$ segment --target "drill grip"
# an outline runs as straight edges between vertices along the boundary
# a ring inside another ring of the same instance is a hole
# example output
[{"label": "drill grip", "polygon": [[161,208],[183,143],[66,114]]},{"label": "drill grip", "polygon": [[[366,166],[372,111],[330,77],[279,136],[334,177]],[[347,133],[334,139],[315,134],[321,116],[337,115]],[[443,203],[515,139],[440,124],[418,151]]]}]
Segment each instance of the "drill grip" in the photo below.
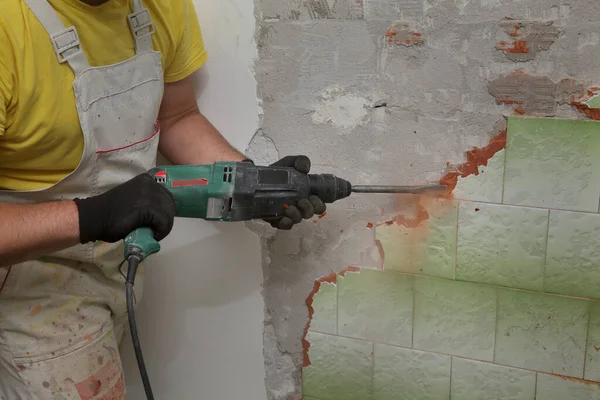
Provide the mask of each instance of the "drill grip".
[{"label": "drill grip", "polygon": [[147,257],[160,251],[160,246],[159,242],[155,240],[153,231],[149,228],[139,228],[129,234],[125,239],[125,245],[124,252],[125,260],[129,260],[130,256],[135,256],[141,261]]}]

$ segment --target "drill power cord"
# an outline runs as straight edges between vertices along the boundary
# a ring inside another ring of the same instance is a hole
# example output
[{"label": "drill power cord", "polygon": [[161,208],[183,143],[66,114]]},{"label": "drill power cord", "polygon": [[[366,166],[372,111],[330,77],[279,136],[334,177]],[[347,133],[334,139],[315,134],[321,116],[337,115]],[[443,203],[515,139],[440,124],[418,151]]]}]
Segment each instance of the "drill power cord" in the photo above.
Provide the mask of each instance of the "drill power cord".
[{"label": "drill power cord", "polygon": [[128,268],[126,282],[126,300],[129,324],[132,341],[138,366],[146,395],[148,400],[154,400],[154,398],[148,375],[144,361],[141,347],[138,335],[134,311],[134,283],[138,267],[141,262],[140,257],[133,255],[127,259],[128,263]]}]

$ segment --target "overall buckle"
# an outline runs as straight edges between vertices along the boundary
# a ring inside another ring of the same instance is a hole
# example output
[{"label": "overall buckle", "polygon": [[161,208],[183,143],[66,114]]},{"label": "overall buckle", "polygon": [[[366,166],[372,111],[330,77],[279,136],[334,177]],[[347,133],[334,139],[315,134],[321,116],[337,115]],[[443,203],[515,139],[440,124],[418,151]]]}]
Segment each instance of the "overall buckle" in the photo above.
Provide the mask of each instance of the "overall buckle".
[{"label": "overall buckle", "polygon": [[155,29],[150,17],[149,11],[146,8],[128,15],[128,20],[130,28],[135,38],[142,37],[146,35],[151,35],[155,33]]},{"label": "overall buckle", "polygon": [[75,27],[70,27],[52,35],[51,36],[52,43],[60,64],[64,63],[77,54],[82,52],[82,50],[78,34]]}]

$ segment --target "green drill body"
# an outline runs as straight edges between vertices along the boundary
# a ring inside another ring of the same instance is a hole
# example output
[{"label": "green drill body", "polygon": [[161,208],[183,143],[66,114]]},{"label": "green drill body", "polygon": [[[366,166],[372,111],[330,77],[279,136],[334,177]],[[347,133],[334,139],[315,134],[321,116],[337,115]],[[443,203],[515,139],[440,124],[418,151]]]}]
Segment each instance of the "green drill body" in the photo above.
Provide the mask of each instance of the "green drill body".
[{"label": "green drill body", "polygon": [[[445,186],[437,185],[417,187],[379,186],[352,186],[348,181],[329,174],[303,174],[289,167],[256,166],[251,163],[239,162],[219,162],[209,165],[160,166],[147,172],[160,184],[165,186],[173,195],[176,203],[176,217],[198,218],[210,221],[246,221],[256,219],[270,220],[283,216],[287,207],[296,204],[298,200],[307,198],[311,195],[317,196],[325,203],[331,203],[347,197],[353,192],[376,193],[418,193],[428,190],[444,190]],[[125,258],[135,254],[140,260],[160,250],[160,246],[154,239],[152,231],[147,228],[141,228],[129,235],[125,240]]]}]

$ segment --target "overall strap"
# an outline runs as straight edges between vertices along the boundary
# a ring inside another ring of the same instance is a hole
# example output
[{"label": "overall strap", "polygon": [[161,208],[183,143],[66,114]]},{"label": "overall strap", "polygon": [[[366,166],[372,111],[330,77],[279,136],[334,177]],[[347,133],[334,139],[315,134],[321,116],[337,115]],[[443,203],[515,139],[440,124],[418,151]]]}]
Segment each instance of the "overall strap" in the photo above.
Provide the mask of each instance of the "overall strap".
[{"label": "overall strap", "polygon": [[74,26],[66,28],[58,16],[56,12],[48,2],[47,0],[25,0],[25,2],[33,13],[43,26],[48,33],[60,64],[67,62],[74,72],[76,76],[90,68],[88,61],[82,49],[78,34]]},{"label": "overall strap", "polygon": [[151,35],[155,33],[155,29],[152,23],[149,12],[143,5],[141,0],[132,0],[133,12],[128,17],[129,26],[135,41],[136,54],[140,54],[151,51],[153,50],[152,43],[152,37]]}]

